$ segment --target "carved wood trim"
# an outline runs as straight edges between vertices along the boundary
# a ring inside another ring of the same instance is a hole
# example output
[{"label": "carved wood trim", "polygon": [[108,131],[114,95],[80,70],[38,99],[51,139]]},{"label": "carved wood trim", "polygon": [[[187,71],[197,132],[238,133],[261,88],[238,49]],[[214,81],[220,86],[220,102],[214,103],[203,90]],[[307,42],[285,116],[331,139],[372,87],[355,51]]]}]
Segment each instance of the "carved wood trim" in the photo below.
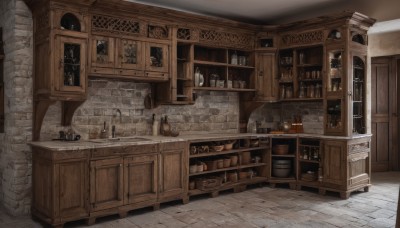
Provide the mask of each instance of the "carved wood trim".
[{"label": "carved wood trim", "polygon": [[351,154],[363,151],[369,151],[370,149],[370,143],[368,142],[364,142],[362,143],[349,145],[348,147],[348,151],[350,155]]},{"label": "carved wood trim", "polygon": [[232,33],[216,31],[214,30],[205,29],[201,29],[199,35],[199,41],[203,43],[211,46],[224,47],[230,47],[240,49],[252,49],[254,45],[254,36],[249,34]]},{"label": "carved wood trim", "polygon": [[303,45],[305,44],[320,43],[324,41],[324,33],[321,29],[317,31],[313,31],[295,34],[290,34],[284,35],[281,37],[281,41],[284,46]]},{"label": "carved wood trim", "polygon": [[179,40],[191,41],[198,42],[199,40],[199,30],[197,29],[189,28],[185,28],[181,27],[177,29],[177,33],[176,38]]},{"label": "carved wood trim", "polygon": [[146,34],[146,32],[144,28],[145,26],[137,20],[133,19],[121,18],[102,15],[94,14],[91,17],[91,22],[92,32],[99,32],[111,34],[132,35],[138,35],[142,36]]},{"label": "carved wood trim", "polygon": [[158,25],[154,25],[150,24],[146,27],[148,27],[148,38],[161,39],[168,39],[169,37],[169,30],[167,26]]}]

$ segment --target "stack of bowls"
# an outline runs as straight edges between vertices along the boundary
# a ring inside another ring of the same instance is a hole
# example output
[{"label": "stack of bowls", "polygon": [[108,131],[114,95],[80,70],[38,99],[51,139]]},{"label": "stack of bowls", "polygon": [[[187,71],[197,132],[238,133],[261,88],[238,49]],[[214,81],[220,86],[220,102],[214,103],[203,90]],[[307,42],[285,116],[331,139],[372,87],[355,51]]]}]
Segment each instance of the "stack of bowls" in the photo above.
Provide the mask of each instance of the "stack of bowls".
[{"label": "stack of bowls", "polygon": [[285,160],[275,159],[273,160],[272,169],[272,174],[274,177],[285,178],[289,176],[291,172],[292,168],[291,160]]}]

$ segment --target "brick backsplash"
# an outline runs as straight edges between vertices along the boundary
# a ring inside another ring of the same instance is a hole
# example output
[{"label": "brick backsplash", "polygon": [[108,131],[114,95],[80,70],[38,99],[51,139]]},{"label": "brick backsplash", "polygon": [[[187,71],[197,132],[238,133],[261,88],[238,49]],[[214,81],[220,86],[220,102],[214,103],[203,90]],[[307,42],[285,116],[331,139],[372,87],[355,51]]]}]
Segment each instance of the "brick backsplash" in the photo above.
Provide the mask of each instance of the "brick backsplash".
[{"label": "brick backsplash", "polygon": [[[72,122],[72,128],[81,135],[83,139],[98,138],[105,120],[107,126],[106,128],[110,133],[111,125],[116,125],[116,136],[124,136],[151,135],[152,113],[156,114],[157,118],[167,115],[172,128],[176,128],[181,134],[185,134],[206,132],[221,133],[237,133],[239,113],[238,108],[239,101],[238,94],[234,92],[227,92],[199,91],[197,100],[194,105],[161,105],[153,109],[145,109],[144,104],[144,98],[147,94],[150,88],[150,84],[146,83],[139,83],[102,79],[91,79],[88,85],[88,98],[75,113]],[[41,140],[47,140],[58,137],[58,132],[67,128],[60,125],[60,114],[61,106],[59,102],[49,108],[44,119],[41,132]],[[118,108],[121,112],[121,117],[117,111]]]},{"label": "brick backsplash", "polygon": [[312,102],[295,102],[273,103],[267,103],[256,110],[252,114],[249,121],[249,125],[248,129],[250,130],[253,125],[255,121],[260,121],[263,127],[269,127],[273,129],[279,129],[279,123],[285,121],[292,122],[294,115],[301,115],[304,131],[305,133],[316,134],[323,134],[323,102]]}]

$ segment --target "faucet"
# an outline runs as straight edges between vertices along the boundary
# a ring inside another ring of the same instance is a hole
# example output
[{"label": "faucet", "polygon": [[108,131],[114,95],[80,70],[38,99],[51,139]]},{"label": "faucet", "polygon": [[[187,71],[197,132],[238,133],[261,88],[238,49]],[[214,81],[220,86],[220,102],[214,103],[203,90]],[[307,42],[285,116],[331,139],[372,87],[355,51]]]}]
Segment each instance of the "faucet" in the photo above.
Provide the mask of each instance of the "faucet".
[{"label": "faucet", "polygon": [[[116,114],[113,114],[112,119],[113,120],[114,120],[114,116],[115,118],[117,114],[119,114],[120,121],[121,123],[122,118],[122,114],[120,109],[116,108],[118,109],[114,109],[116,112]],[[115,137],[116,128],[114,124],[112,124],[111,135],[112,138],[116,138]]]}]

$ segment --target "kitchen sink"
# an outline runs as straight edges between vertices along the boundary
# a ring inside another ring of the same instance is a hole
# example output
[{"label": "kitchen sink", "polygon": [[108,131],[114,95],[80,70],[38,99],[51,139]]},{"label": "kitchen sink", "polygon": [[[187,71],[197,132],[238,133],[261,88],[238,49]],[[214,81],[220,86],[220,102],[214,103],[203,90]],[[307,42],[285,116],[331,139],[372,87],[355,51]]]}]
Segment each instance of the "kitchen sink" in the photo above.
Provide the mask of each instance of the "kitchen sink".
[{"label": "kitchen sink", "polygon": [[118,137],[116,138],[112,138],[100,139],[96,139],[88,140],[91,142],[98,143],[102,143],[119,142],[136,142],[151,141],[151,139],[144,138],[138,137]]}]

